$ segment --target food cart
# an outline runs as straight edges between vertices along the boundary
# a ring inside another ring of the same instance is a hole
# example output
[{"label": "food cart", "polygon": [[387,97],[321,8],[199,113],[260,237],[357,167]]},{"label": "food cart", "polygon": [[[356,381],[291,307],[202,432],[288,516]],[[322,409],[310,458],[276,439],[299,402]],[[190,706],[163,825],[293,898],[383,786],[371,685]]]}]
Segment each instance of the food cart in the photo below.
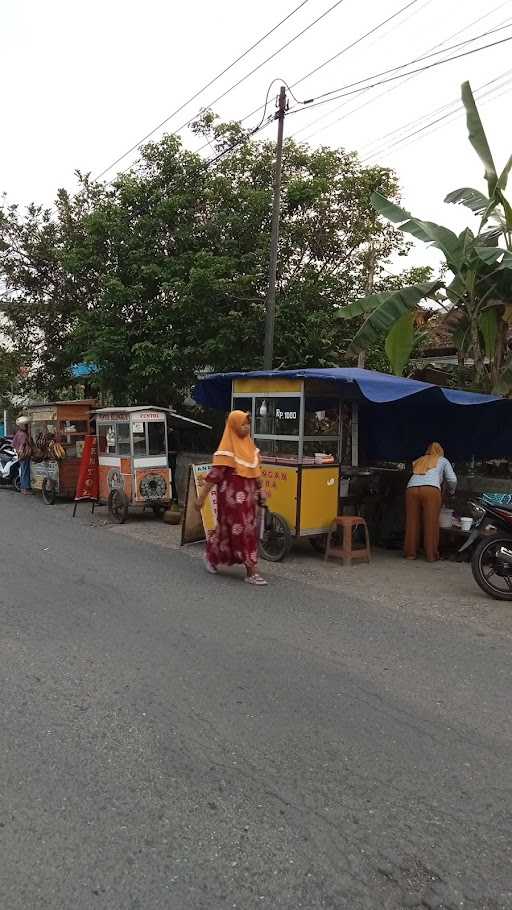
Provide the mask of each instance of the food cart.
[{"label": "food cart", "polygon": [[[452,461],[509,455],[512,450],[512,401],[495,396],[478,394],[358,368],[305,369],[212,374],[199,381],[193,396],[200,405],[227,411],[232,407],[248,411],[252,417],[254,437],[263,457],[263,479],[276,525],[270,536],[274,541],[276,557],[280,559],[294,537],[310,537],[315,546],[323,548],[326,532],[338,511],[362,507],[375,539],[382,539],[378,528],[393,506],[402,516],[403,501],[412,463],[434,439],[440,442]],[[382,516],[369,514],[380,501]],[[335,463],[327,466],[325,456],[331,455]],[[346,500],[350,480],[350,500]]]},{"label": "food cart", "polygon": [[74,401],[60,401],[48,403],[30,403],[26,409],[26,414],[30,421],[32,438],[35,445],[35,451],[31,463],[31,485],[33,490],[40,491],[46,504],[52,505],[57,497],[73,499],[75,494],[85,437],[90,433],[91,414],[97,403],[94,399]]},{"label": "food cart", "polygon": [[132,407],[115,407],[96,410],[94,414],[97,429],[99,476],[99,501],[108,505],[111,518],[118,523],[125,523],[130,505],[151,509],[159,517],[169,508],[172,498],[172,475],[169,462],[167,427],[175,423],[210,429],[207,425],[182,416],[169,409],[147,406]]},{"label": "food cart", "polygon": [[[346,422],[343,404],[336,391],[321,383],[300,378],[284,377],[276,373],[271,375],[250,374],[233,378],[230,390],[230,408],[246,411],[251,415],[254,439],[262,454],[262,478],[269,508],[266,531],[262,543],[263,556],[276,561],[283,558],[289,550],[294,538],[309,538],[315,548],[321,550],[325,547],[326,536],[338,514],[341,480],[340,466],[345,442],[343,429]],[[199,385],[206,386],[210,380],[206,379]],[[211,399],[206,403],[216,404]]]}]

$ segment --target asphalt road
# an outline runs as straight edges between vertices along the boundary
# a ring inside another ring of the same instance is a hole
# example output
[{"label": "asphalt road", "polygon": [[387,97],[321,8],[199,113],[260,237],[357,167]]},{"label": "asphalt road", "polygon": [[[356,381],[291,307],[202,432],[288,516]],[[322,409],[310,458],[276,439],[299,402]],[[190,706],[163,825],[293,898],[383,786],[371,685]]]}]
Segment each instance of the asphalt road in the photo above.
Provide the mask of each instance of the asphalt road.
[{"label": "asphalt road", "polygon": [[273,576],[269,589],[252,589],[233,578],[210,578],[190,555],[146,544],[72,517],[70,506],[45,507],[40,500],[0,491],[1,530],[0,613],[1,734],[0,743],[0,907],[4,910],[191,910],[225,908],[392,910],[409,907],[509,910],[512,906],[511,632],[475,631],[473,625],[413,617],[351,595],[349,583],[339,595],[306,581]]}]

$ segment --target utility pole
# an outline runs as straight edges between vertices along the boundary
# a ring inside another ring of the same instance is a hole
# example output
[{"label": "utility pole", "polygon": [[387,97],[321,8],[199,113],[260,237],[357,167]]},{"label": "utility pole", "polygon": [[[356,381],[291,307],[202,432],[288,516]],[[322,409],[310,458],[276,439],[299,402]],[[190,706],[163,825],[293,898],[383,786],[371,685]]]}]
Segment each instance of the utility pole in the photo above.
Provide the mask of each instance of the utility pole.
[{"label": "utility pole", "polygon": [[278,107],[275,117],[278,122],[278,128],[273,189],[273,202],[271,240],[268,285],[266,301],[265,336],[264,351],[264,369],[271,370],[273,362],[276,279],[279,233],[281,182],[284,121],[287,104],[286,89],[281,85],[278,101]]},{"label": "utility pole", "polygon": [[[367,294],[371,294],[373,292],[374,284],[375,266],[376,262],[376,256],[373,244],[371,244],[369,252],[368,271],[366,290]],[[361,351],[358,356],[358,368],[364,369],[365,365],[365,352]]]}]

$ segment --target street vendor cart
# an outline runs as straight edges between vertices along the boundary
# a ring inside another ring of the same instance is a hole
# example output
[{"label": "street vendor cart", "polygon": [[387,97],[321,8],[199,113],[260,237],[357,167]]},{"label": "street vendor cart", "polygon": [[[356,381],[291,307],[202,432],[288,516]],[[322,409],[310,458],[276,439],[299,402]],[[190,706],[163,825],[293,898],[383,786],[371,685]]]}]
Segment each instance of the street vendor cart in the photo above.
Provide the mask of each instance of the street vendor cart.
[{"label": "street vendor cart", "polygon": [[57,497],[72,499],[75,495],[85,437],[90,433],[91,414],[97,403],[93,399],[74,401],[61,401],[46,403],[30,403],[25,411],[31,426],[31,433],[35,448],[31,464],[31,485],[33,490],[40,491],[45,504],[52,505]]},{"label": "street vendor cart", "polygon": [[[194,398],[200,405],[225,411],[234,408],[250,412],[254,438],[262,454],[263,483],[268,496],[269,517],[274,523],[261,550],[269,558],[282,558],[294,538],[308,537],[319,550],[325,546],[325,537],[338,515],[363,505],[366,516],[380,495],[376,485],[393,487],[393,497],[402,503],[413,460],[435,439],[440,442],[453,461],[482,456],[493,457],[512,451],[511,401],[492,395],[482,395],[357,368],[304,369],[213,374],[200,380],[194,391]],[[351,502],[364,484],[368,489],[364,501]],[[266,550],[268,538],[273,541],[274,555]],[[382,521],[376,516],[373,527]]]},{"label": "street vendor cart", "polygon": [[[254,439],[262,454],[262,480],[268,503],[267,526],[261,550],[268,559],[280,560],[286,555],[294,538],[309,538],[315,548],[323,549],[326,537],[337,515],[340,492],[340,466],[342,455],[343,408],[336,391],[302,378],[289,378],[275,374],[264,376],[250,374],[233,378],[230,393],[230,408],[246,411],[251,415]],[[201,384],[207,387],[208,379]]]},{"label": "street vendor cart", "polygon": [[206,425],[180,415],[170,409],[147,406],[132,407],[115,407],[96,410],[94,414],[97,429],[99,476],[99,501],[107,504],[111,518],[118,523],[125,523],[130,505],[151,509],[156,516],[162,516],[172,502],[172,473],[169,464],[168,441],[168,424],[187,425],[211,429]]}]

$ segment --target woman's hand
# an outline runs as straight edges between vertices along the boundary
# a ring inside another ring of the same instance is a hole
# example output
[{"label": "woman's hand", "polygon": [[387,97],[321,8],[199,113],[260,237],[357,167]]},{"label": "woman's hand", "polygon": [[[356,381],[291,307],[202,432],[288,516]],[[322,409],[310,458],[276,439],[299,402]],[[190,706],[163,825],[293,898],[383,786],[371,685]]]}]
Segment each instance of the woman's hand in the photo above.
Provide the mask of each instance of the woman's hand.
[{"label": "woman's hand", "polygon": [[212,488],[212,485],[207,483],[203,478],[199,478],[198,485],[201,489],[201,491],[198,495],[195,504],[195,508],[197,512],[201,512],[204,506],[206,500]]}]

